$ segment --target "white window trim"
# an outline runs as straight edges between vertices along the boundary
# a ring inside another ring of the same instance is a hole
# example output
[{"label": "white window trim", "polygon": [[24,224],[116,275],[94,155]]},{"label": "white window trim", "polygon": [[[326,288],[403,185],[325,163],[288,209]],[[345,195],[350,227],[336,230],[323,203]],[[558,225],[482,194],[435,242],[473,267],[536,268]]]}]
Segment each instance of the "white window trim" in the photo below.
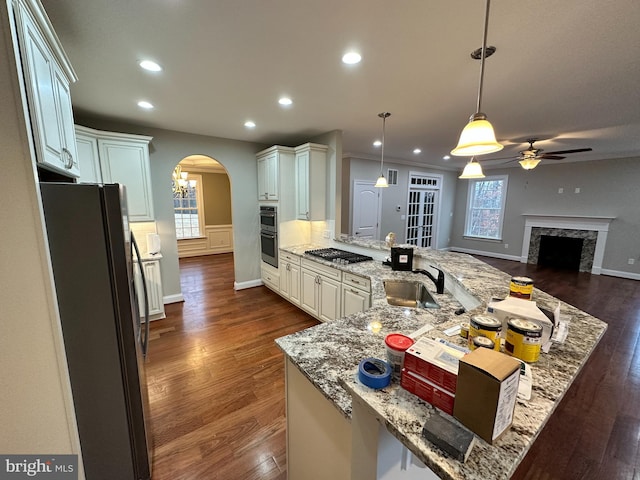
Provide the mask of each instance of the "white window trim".
[{"label": "white window trim", "polygon": [[196,207],[198,211],[198,226],[200,234],[199,236],[187,237],[183,237],[177,238],[178,241],[185,240],[190,240],[200,238],[205,238],[204,231],[205,224],[204,219],[204,204],[203,195],[202,174],[189,172],[189,179],[192,179],[196,180]]},{"label": "white window trim", "polygon": [[[502,241],[502,234],[503,230],[506,199],[508,191],[508,175],[497,175],[495,176],[489,176],[479,179],[473,179],[469,180],[467,198],[464,233],[464,237],[476,240],[496,241],[497,242]],[[500,181],[501,179],[504,183],[504,194],[502,197],[501,202],[499,222],[499,229],[497,237],[491,237],[475,235],[469,233],[471,214],[471,204],[473,197],[473,192],[475,184],[479,182],[494,181]]]}]

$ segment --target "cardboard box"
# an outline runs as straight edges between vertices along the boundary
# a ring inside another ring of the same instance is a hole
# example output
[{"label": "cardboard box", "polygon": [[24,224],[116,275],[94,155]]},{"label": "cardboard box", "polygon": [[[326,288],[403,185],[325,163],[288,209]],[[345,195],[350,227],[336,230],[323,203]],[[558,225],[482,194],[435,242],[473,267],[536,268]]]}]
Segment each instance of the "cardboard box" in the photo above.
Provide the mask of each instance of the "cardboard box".
[{"label": "cardboard box", "polygon": [[421,338],[413,345],[406,350],[404,361],[404,368],[419,375],[438,387],[454,394],[456,393],[458,366],[458,360],[464,356],[464,352],[454,349],[434,340],[426,338]]},{"label": "cardboard box", "polygon": [[401,375],[401,386],[408,391],[448,414],[453,415],[455,395],[440,388],[419,375],[403,367]]},{"label": "cardboard box", "polygon": [[534,301],[510,297],[503,300],[489,303],[487,310],[498,318],[502,323],[502,337],[506,337],[507,323],[510,318],[521,318],[532,321],[542,327],[542,344],[546,343],[550,340],[553,330],[554,324],[544,312],[538,307]]},{"label": "cardboard box", "polygon": [[459,362],[458,379],[454,409],[454,417],[481,438],[491,444],[501,436],[511,426],[517,395],[521,361],[504,354],[485,348],[479,348],[464,356]]}]

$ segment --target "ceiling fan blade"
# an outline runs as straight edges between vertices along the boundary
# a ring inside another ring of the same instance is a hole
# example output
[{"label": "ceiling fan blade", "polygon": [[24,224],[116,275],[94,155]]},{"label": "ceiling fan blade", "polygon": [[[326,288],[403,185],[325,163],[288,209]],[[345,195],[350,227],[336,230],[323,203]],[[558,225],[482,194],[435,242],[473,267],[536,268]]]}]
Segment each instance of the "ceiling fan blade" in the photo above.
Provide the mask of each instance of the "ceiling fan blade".
[{"label": "ceiling fan blade", "polygon": [[[518,155],[509,155],[511,156],[492,158],[488,158],[485,160],[490,161],[494,161],[505,160],[514,161],[521,157]],[[482,160],[482,157],[480,157],[480,160]]]},{"label": "ceiling fan blade", "polygon": [[555,151],[547,152],[547,155],[560,154],[560,155],[565,154],[576,153],[583,152],[592,151],[592,148],[581,148],[579,149],[573,149],[567,150]]},{"label": "ceiling fan blade", "polygon": [[548,160],[560,160],[565,158],[567,158],[563,156],[544,154],[539,155],[537,158]]}]

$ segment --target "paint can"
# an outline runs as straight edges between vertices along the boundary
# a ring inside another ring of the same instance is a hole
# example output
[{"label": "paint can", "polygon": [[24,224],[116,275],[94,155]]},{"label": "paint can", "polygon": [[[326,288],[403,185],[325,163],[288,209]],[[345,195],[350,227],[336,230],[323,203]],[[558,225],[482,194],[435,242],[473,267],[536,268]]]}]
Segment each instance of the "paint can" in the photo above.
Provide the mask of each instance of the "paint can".
[{"label": "paint can", "polygon": [[463,338],[468,339],[470,326],[469,327],[469,323],[463,322],[465,323],[461,323],[460,328],[460,336]]},{"label": "paint can", "polygon": [[493,342],[493,349],[500,352],[500,336],[502,325],[501,321],[495,317],[488,315],[475,315],[471,317],[469,324],[468,345],[471,350],[475,349],[474,340],[477,337],[485,337],[489,339]]},{"label": "paint can", "polygon": [[510,291],[509,296],[517,298],[530,300],[532,299],[533,285],[533,281],[531,278],[522,276],[511,277],[510,287]]},{"label": "paint can", "polygon": [[495,341],[487,337],[482,336],[478,336],[473,339],[473,347],[474,351],[477,348],[482,348],[495,349],[495,345],[497,341],[498,345],[499,345],[499,339],[495,340]]},{"label": "paint can", "polygon": [[533,363],[538,360],[541,348],[542,338],[542,327],[536,323],[524,319],[514,318],[507,321],[507,331],[505,345],[505,352],[510,355],[529,363]]}]

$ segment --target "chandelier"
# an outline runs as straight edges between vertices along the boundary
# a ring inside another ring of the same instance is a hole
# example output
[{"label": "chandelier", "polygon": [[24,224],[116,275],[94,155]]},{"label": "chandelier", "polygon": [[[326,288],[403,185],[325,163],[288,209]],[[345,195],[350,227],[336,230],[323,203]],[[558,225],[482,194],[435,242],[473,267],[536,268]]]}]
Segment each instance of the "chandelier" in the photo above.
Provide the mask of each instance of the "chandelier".
[{"label": "chandelier", "polygon": [[193,189],[196,185],[196,179],[188,180],[188,172],[183,172],[179,163],[175,168],[172,174],[173,182],[173,190],[174,196],[179,196],[183,198],[187,196],[190,188]]}]

